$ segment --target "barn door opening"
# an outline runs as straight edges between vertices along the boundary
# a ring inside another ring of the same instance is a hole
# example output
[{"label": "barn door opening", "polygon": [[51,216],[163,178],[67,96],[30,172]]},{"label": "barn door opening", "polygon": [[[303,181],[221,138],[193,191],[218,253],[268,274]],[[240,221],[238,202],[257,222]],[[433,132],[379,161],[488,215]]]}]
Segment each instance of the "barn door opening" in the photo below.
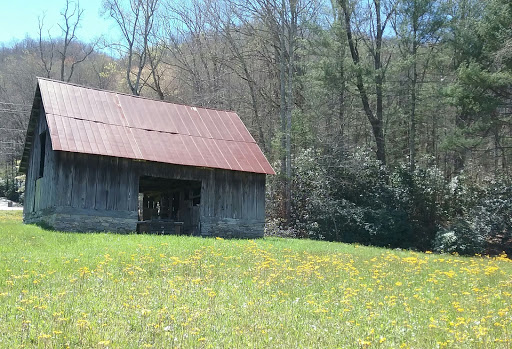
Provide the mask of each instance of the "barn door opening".
[{"label": "barn door opening", "polygon": [[139,221],[137,227],[137,232],[144,232],[166,234],[176,234],[199,235],[199,209],[201,201],[201,181],[171,179],[158,177],[146,176],[139,177],[139,197],[138,202]]}]

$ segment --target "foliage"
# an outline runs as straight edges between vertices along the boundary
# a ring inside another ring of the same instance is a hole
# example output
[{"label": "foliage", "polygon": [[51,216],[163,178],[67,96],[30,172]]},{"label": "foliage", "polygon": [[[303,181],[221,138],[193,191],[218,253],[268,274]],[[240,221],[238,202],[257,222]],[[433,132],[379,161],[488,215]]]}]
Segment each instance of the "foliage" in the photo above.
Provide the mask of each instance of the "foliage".
[{"label": "foliage", "polygon": [[436,169],[417,169],[411,173],[405,165],[390,173],[365,153],[349,154],[323,155],[318,151],[307,149],[295,159],[296,169],[294,180],[293,196],[294,227],[311,238],[386,246],[426,250],[430,248],[439,225],[445,217],[444,204],[447,193],[447,188],[440,171]]},{"label": "foliage", "polygon": [[482,198],[472,211],[471,216],[475,230],[482,236],[486,237],[487,247],[487,252],[490,253],[512,252],[512,184],[509,179],[501,181],[495,181],[488,186],[485,190]]},{"label": "foliage", "polygon": [[5,197],[9,200],[16,202],[23,202],[24,195],[24,175],[23,179],[16,177],[14,178],[8,175],[3,178],[0,177],[0,197]]},{"label": "foliage", "polygon": [[479,348],[483,347],[506,348],[512,344],[510,331],[512,308],[512,262],[506,258],[462,257],[408,252],[317,241],[287,239],[229,240],[168,236],[60,233],[20,224],[20,214],[11,215],[15,220],[5,218],[0,212],[0,262],[2,266],[0,270],[0,341],[2,347],[9,347],[168,348],[236,347],[413,348]]},{"label": "foliage", "polygon": [[512,188],[509,180],[498,180],[486,184],[483,189],[466,185],[461,182],[453,181],[451,186],[452,202],[456,203],[456,207],[452,207],[451,216],[453,220],[440,229],[435,240],[434,249],[439,252],[456,252],[460,254],[470,255],[477,253],[498,254],[504,251],[512,252]]},{"label": "foliage", "polygon": [[441,228],[437,234],[434,243],[434,250],[441,253],[457,253],[463,255],[470,255],[481,254],[485,252],[485,237],[475,229],[472,223],[462,218],[458,218],[447,228]]}]

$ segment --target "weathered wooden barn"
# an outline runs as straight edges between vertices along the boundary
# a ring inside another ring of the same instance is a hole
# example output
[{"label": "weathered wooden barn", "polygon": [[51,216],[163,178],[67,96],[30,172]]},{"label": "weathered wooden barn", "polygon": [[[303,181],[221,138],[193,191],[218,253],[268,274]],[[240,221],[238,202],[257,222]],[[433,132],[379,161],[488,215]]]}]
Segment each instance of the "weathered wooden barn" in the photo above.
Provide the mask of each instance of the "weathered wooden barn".
[{"label": "weathered wooden barn", "polygon": [[267,174],[274,174],[273,169],[240,119],[234,112],[186,106],[70,84],[48,79],[38,78],[20,169],[26,176],[24,219],[25,223],[42,223],[62,231],[158,232],[231,237],[262,237],[265,214],[265,183]]}]

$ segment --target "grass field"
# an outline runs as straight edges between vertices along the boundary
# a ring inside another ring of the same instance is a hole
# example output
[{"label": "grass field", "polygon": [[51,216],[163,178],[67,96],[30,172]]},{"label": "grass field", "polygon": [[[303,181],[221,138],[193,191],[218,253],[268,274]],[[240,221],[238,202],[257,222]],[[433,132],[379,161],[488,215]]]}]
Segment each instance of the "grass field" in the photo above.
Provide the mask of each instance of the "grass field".
[{"label": "grass field", "polygon": [[305,240],[263,239],[254,241],[209,239],[168,236],[59,233],[21,224],[21,213],[0,212],[0,348],[32,347],[47,348],[172,348],[449,348],[512,348],[512,262],[505,258],[465,258],[447,255],[425,254]]}]

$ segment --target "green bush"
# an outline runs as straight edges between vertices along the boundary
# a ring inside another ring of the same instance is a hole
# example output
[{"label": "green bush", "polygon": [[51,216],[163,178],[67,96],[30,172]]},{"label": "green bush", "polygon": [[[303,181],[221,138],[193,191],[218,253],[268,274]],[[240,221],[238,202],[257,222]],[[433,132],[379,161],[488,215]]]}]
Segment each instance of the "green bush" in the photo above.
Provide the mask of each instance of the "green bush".
[{"label": "green bush", "polygon": [[481,254],[485,252],[486,240],[485,236],[475,228],[472,223],[462,218],[458,218],[447,228],[441,228],[435,237],[434,246],[434,251],[441,253],[457,253],[463,255],[470,255]]},{"label": "green bush", "polygon": [[403,166],[390,173],[376,161],[363,152],[353,154],[343,153],[323,155],[319,150],[307,149],[294,159],[296,167],[293,184],[293,222],[295,228],[311,238],[384,246],[426,250],[431,248],[437,229],[445,215],[443,208],[439,203],[444,200],[447,189],[446,185],[439,171],[433,169],[410,172]]}]

